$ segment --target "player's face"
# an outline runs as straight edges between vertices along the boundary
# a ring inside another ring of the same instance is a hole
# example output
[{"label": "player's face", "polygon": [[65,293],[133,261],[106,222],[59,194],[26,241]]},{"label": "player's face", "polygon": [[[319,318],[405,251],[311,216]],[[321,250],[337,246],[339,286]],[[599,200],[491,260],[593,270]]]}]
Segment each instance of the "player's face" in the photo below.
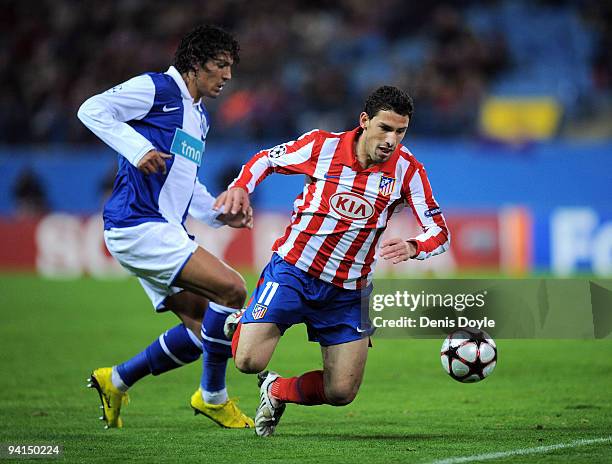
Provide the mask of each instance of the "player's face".
[{"label": "player's face", "polygon": [[365,147],[366,153],[371,162],[376,163],[382,163],[389,159],[394,151],[401,142],[406,132],[409,122],[409,117],[398,114],[391,110],[380,110],[371,120],[365,112],[361,113],[360,118],[360,125],[363,130],[362,136],[365,137]]},{"label": "player's face", "polygon": [[202,66],[196,67],[196,86],[198,97],[202,97],[215,98],[219,96],[226,82],[232,78],[231,68],[233,64],[233,59],[229,53],[224,52],[209,60]]}]

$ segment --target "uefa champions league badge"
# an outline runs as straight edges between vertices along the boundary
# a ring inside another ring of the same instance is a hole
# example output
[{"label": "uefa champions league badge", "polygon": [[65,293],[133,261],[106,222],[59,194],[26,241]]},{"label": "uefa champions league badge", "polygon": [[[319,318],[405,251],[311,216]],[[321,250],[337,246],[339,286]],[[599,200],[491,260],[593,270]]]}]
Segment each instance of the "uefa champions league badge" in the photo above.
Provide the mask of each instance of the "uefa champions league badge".
[{"label": "uefa champions league badge", "polygon": [[286,144],[281,144],[271,148],[268,152],[268,156],[271,158],[278,158],[286,154],[286,150],[287,150]]},{"label": "uefa champions league badge", "polygon": [[201,166],[202,158],[204,150],[204,141],[192,136],[183,130],[177,128],[171,145],[170,152],[171,154],[182,157],[196,164],[198,167]]},{"label": "uefa champions league badge", "polygon": [[395,185],[395,181],[396,179],[392,177],[382,176],[379,185],[379,193],[384,196],[390,196],[393,191]]}]

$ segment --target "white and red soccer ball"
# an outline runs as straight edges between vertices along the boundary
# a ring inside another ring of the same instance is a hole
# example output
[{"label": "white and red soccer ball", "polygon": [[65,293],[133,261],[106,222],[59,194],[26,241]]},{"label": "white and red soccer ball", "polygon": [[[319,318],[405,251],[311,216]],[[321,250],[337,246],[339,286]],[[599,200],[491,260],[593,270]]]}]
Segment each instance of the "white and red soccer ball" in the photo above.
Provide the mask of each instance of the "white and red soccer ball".
[{"label": "white and red soccer ball", "polygon": [[457,330],[449,334],[444,341],[441,350],[441,360],[444,370],[454,379],[460,382],[471,383],[480,381],[490,375],[495,368],[497,360],[497,347],[491,336],[484,331],[466,328]]}]

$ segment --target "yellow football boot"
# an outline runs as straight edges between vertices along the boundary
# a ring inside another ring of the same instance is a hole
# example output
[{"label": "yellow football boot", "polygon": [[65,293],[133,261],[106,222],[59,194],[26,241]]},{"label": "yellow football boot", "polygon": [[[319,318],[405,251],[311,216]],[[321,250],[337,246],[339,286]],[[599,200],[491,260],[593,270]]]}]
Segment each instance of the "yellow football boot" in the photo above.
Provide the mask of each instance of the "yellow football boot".
[{"label": "yellow football boot", "polygon": [[112,368],[108,367],[95,369],[88,380],[88,387],[97,389],[101,403],[100,409],[104,411],[100,419],[106,422],[105,428],[123,428],[123,423],[120,414],[121,405],[127,405],[129,401],[129,397],[127,393],[119,390],[114,386],[111,380],[112,372]]},{"label": "yellow football boot", "polygon": [[202,414],[208,417],[222,427],[229,428],[250,428],[254,427],[254,423],[253,419],[245,415],[238,407],[236,403],[233,399],[228,399],[225,403],[217,405],[204,402],[200,388],[192,395],[190,404],[194,411],[194,415]]}]

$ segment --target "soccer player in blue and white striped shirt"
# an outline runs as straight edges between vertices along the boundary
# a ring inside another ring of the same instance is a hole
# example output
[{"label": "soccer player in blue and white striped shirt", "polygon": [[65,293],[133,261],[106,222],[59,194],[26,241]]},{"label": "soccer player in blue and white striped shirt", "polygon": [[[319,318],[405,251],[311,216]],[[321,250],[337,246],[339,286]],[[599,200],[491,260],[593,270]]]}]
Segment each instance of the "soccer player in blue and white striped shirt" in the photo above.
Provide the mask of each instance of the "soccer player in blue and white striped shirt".
[{"label": "soccer player in blue and white striped shirt", "polygon": [[222,214],[213,209],[214,199],[197,177],[203,158],[210,120],[202,99],[218,97],[231,77],[232,65],[239,60],[239,46],[232,34],[213,26],[199,26],[184,36],[176,52],[174,64],[165,73],[146,73],[133,78],[85,101],[78,112],[79,119],[104,142],[118,152],[119,167],[112,194],[104,208],[104,236],[107,247],[123,267],[138,278],[156,311],[173,311],[182,322],[165,332],[141,353],[114,367],[94,369],[89,383],[99,391],[107,427],[123,427],[119,409],[127,400],[127,389],[147,374],[157,375],[203,357],[203,372],[200,387],[191,398],[191,407],[224,427],[237,428],[253,427],[252,419],[243,414],[227,395],[225,376],[227,361],[231,354],[231,343],[223,335],[223,324],[227,315],[243,306],[246,294],[245,282],[237,272],[197,244],[185,229],[184,222],[188,214],[213,226],[252,227],[252,211]]}]

